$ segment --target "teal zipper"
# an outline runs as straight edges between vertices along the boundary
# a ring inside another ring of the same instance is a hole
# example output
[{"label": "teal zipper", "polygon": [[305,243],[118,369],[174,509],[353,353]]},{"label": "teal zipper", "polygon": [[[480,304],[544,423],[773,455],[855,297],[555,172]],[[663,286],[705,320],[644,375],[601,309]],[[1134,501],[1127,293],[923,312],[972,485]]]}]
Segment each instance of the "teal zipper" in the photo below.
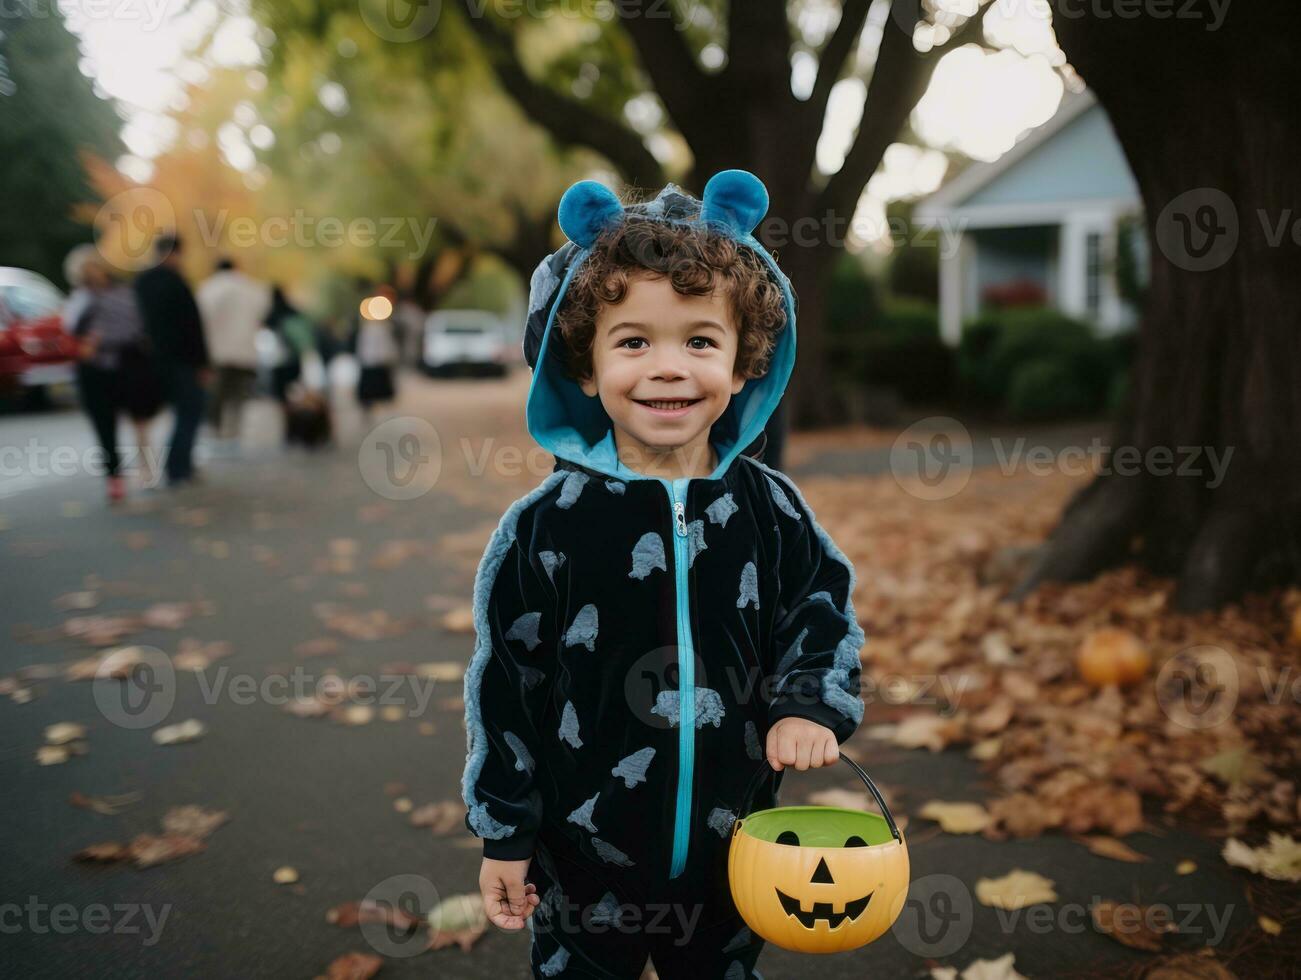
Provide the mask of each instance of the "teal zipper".
[{"label": "teal zipper", "polygon": [[674,841],[670,878],[677,878],[685,868],[689,841],[693,783],[695,715],[694,649],[692,644],[689,599],[687,584],[687,530],[685,514],[686,488],[690,478],[663,481],[668,491],[673,515],[674,531],[673,538],[680,703],[679,716],[679,773],[676,803]]}]

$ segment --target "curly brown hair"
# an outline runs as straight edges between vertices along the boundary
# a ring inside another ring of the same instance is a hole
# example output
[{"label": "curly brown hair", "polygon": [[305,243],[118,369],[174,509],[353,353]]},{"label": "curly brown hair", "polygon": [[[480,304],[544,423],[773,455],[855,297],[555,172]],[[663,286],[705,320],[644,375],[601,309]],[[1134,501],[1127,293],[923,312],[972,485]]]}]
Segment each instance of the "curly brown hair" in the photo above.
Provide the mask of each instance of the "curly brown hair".
[{"label": "curly brown hair", "polygon": [[592,377],[592,349],[595,339],[597,317],[602,306],[623,302],[632,279],[642,275],[667,278],[680,295],[710,296],[719,285],[727,291],[733,321],[738,327],[738,348],[733,373],[748,379],[763,376],[786,318],[783,291],[759,253],[699,221],[673,222],[640,219],[633,211],[627,217],[602,233],[570,284],[553,325],[563,338],[564,371],[575,381]]}]

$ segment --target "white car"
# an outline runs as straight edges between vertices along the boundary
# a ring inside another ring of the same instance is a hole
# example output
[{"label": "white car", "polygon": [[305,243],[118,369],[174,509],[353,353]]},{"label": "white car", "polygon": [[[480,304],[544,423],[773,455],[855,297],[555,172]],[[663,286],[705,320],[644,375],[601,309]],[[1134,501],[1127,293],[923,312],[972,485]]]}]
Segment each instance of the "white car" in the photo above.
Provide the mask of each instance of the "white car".
[{"label": "white car", "polygon": [[504,376],[514,362],[521,359],[520,340],[503,322],[498,315],[482,310],[438,310],[430,314],[425,323],[422,358],[424,370],[430,374],[465,373]]}]

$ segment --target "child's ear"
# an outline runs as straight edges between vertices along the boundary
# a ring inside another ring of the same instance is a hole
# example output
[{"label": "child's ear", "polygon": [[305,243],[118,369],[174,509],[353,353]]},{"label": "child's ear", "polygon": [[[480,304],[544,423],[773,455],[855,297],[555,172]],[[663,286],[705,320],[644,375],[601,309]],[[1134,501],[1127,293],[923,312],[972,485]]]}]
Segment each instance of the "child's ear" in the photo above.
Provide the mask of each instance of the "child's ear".
[{"label": "child's ear", "polygon": [[732,390],[733,395],[739,394],[749,379],[738,371],[734,371]]},{"label": "child's ear", "polygon": [[598,393],[598,386],[593,372],[578,381],[579,385],[582,391],[589,397],[596,397]]}]

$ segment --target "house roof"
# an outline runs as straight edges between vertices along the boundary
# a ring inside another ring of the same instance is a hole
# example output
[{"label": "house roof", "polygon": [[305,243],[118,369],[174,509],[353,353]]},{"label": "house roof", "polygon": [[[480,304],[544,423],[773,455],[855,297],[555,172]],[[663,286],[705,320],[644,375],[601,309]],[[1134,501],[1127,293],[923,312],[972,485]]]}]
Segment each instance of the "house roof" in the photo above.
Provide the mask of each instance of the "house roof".
[{"label": "house roof", "polygon": [[[1071,207],[1138,203],[1137,190],[1122,152],[1100,108],[1093,120],[1071,132],[1071,142],[1053,148],[1064,161],[1039,155],[1033,163],[1028,160],[1098,104],[1094,95],[1088,90],[1066,93],[1052,118],[1030,131],[997,160],[975,163],[919,203],[913,215],[920,224],[933,224],[958,212],[979,224],[1001,223],[1004,218],[1013,223],[1033,219],[1048,219]],[[1070,176],[1072,166],[1108,171],[1111,177],[1090,193],[1089,180]],[[1024,178],[1031,183],[994,185],[998,179],[1022,164],[1030,168]],[[1006,193],[1014,185],[1019,193]]]}]

